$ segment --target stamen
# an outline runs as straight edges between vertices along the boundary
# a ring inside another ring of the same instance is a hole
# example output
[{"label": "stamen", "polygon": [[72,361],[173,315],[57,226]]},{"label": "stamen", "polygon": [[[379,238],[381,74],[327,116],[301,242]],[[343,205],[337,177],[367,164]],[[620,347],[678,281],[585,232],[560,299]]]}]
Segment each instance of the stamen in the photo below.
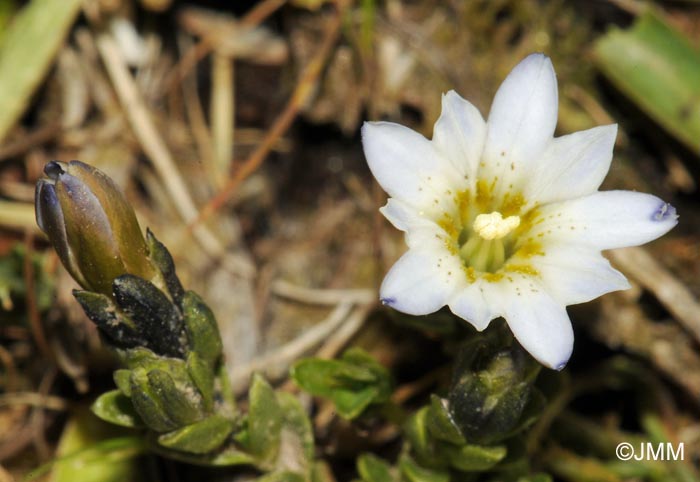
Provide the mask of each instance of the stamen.
[{"label": "stamen", "polygon": [[489,240],[500,239],[504,237],[520,225],[520,216],[510,216],[504,219],[501,213],[496,211],[489,214],[481,214],[477,216],[473,224],[473,229],[482,239]]}]

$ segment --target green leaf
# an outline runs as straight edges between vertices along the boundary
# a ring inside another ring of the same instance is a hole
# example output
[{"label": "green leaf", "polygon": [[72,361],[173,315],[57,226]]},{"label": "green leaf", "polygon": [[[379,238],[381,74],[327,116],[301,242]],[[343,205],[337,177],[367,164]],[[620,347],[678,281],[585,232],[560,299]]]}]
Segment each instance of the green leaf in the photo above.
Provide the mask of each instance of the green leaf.
[{"label": "green leaf", "polygon": [[166,284],[167,289],[175,303],[180,307],[184,296],[184,290],[176,274],[174,262],[171,255],[167,249],[155,236],[148,228],[147,230],[147,241],[149,256],[153,263],[161,273]]},{"label": "green leaf", "polygon": [[352,391],[339,389],[335,391],[331,397],[336,407],[338,414],[347,420],[351,420],[359,416],[377,397],[378,389],[372,385],[358,391]]},{"label": "green leaf", "polygon": [[249,393],[248,432],[248,447],[251,453],[258,458],[263,466],[267,465],[276,459],[279,449],[281,428],[284,415],[272,387],[259,375],[255,373]]},{"label": "green leaf", "polygon": [[32,95],[49,69],[56,53],[62,45],[70,28],[80,11],[82,0],[66,0],[58,2],[54,0],[33,0],[16,16],[4,32],[0,49],[0,141],[4,140],[5,136],[25,110]]},{"label": "green leaf", "polygon": [[292,367],[291,376],[301,388],[314,395],[329,398],[335,403],[338,414],[347,419],[352,419],[361,415],[368,406],[374,403],[383,403],[389,399],[392,389],[392,384],[388,371],[368,354],[359,348],[353,348],[345,352],[340,360],[310,359],[301,360]]},{"label": "green leaf", "polygon": [[161,403],[161,399],[150,384],[147,373],[144,369],[136,369],[132,371],[131,380],[131,400],[136,411],[140,416],[146,425],[157,432],[168,432],[178,428],[178,424],[173,421],[166,413]]},{"label": "green leaf", "polygon": [[214,403],[214,379],[215,375],[211,366],[194,352],[190,352],[187,357],[186,363],[189,376],[195,384],[201,395],[204,409],[208,412],[212,410]]},{"label": "green leaf", "polygon": [[276,394],[279,405],[284,416],[283,425],[289,436],[282,442],[289,445],[294,443],[295,447],[290,447],[290,453],[296,453],[300,452],[303,456],[304,460],[300,462],[305,466],[310,466],[314,458],[314,443],[313,428],[310,420],[306,412],[300,402],[294,395],[284,392],[280,392]]},{"label": "green leaf", "polygon": [[485,471],[490,469],[503,460],[507,453],[506,446],[495,446],[491,447],[475,445],[464,445],[460,447],[444,446],[450,462],[451,466],[458,470],[468,472]]},{"label": "green leaf", "polygon": [[193,390],[188,390],[177,387],[173,379],[165,370],[155,369],[148,372],[147,376],[154,393],[158,398],[160,404],[167,416],[179,426],[189,424],[201,419],[204,415],[202,408],[201,396]]},{"label": "green leaf", "polygon": [[546,474],[541,473],[533,475],[524,477],[517,479],[517,482],[553,482],[553,481],[552,477],[547,474]]},{"label": "green leaf", "polygon": [[182,303],[185,326],[190,344],[191,350],[195,352],[204,360],[208,361],[212,366],[219,358],[222,351],[222,343],[217,323],[212,311],[196,293],[189,291],[185,295]]},{"label": "green leaf", "polygon": [[401,472],[407,482],[450,482],[450,476],[448,472],[428,469],[420,466],[409,457],[402,457],[399,464]]},{"label": "green leaf", "polygon": [[431,397],[431,402],[428,414],[428,427],[431,435],[437,439],[442,440],[457,445],[464,445],[466,442],[459,429],[455,424],[445,405],[446,401],[433,394]]},{"label": "green leaf", "polygon": [[148,452],[142,436],[126,436],[131,431],[102,421],[84,408],[80,408],[71,415],[62,432],[55,457],[50,462],[39,467],[26,476],[25,481],[34,480],[51,471],[50,481],[55,482],[117,482],[128,481],[141,482],[147,479],[142,469],[144,460],[139,456],[143,456]]},{"label": "green leaf", "polygon": [[395,482],[396,478],[392,474],[391,466],[382,459],[372,454],[362,454],[357,461],[357,469],[360,476],[364,482]]},{"label": "green leaf", "polygon": [[596,43],[594,51],[597,64],[606,76],[624,93],[643,110],[673,135],[695,152],[700,151],[700,69],[700,54],[685,36],[670,26],[650,9],[646,10],[629,30],[612,29]]},{"label": "green leaf", "polygon": [[113,378],[117,387],[125,396],[130,397],[131,395],[131,386],[130,384],[131,370],[125,369],[117,369],[113,374]]},{"label": "green leaf", "polygon": [[130,399],[119,390],[113,390],[103,394],[95,401],[91,407],[93,413],[103,420],[124,427],[142,427],[143,423],[133,407]]},{"label": "green leaf", "polygon": [[169,433],[161,435],[158,439],[158,443],[166,448],[197,454],[205,454],[214,451],[220,447],[231,433],[233,429],[233,422],[219,415],[213,415],[201,421],[191,424]]},{"label": "green leaf", "polygon": [[448,462],[443,452],[436,453],[436,442],[431,433],[429,427],[431,423],[430,414],[430,406],[422,408],[409,418],[404,427],[404,433],[410,445],[411,451],[421,465],[432,467],[437,467],[446,466]]},{"label": "green leaf", "polygon": [[295,472],[284,470],[286,471],[279,471],[273,472],[257,479],[256,478],[256,482],[306,482],[306,478],[300,474]]},{"label": "green leaf", "polygon": [[373,382],[377,379],[375,375],[369,368],[356,366],[340,360],[330,360],[311,358],[301,360],[294,364],[290,373],[295,382],[304,390],[314,395],[331,398],[337,389],[351,387],[362,388],[364,384]]}]

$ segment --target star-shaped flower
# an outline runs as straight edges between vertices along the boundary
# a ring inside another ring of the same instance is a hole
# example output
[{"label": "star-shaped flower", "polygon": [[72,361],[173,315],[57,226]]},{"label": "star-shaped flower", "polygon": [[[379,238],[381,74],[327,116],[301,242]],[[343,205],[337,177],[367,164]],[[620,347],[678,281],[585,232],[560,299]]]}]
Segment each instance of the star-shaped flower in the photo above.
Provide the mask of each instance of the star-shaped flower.
[{"label": "star-shaped flower", "polygon": [[409,249],[392,267],[383,282],[379,294],[383,303],[413,316],[429,314],[446,305],[457,315],[483,331],[493,318],[504,317],[518,342],[546,367],[561,369],[571,356],[574,335],[565,306],[585,302],[609,292],[629,288],[628,280],[601,255],[601,250],[642,244],[662,236],[678,223],[675,208],[654,196],[630,191],[597,191],[610,167],[617,125],[608,125],[554,138],[558,106],[557,81],[550,59],[542,54],[532,54],[516,65],[496,93],[487,122],[473,105],[452,91],[442,97],[442,114],[435,125],[432,141],[401,125],[385,122],[365,123],[362,130],[363,147],[372,173],[390,197],[381,212],[397,229],[404,231]]}]

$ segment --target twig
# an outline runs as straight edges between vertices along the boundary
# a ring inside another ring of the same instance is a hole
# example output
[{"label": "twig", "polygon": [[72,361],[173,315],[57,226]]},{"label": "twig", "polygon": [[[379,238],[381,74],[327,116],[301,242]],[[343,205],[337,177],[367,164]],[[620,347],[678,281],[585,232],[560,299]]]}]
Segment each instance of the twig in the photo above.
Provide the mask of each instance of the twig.
[{"label": "twig", "polygon": [[[112,38],[106,34],[100,34],[97,40],[97,46],[134,133],[146,154],[150,159],[163,182],[174,205],[185,222],[190,222],[197,217],[197,209],[166,145],[158,133],[118,47]],[[194,231],[195,238],[210,255],[216,258],[222,258],[227,267],[242,276],[249,277],[254,274],[254,266],[247,257],[227,255],[224,248],[211,231],[204,226],[199,226]]]},{"label": "twig", "polygon": [[307,65],[292,95],[285,108],[277,118],[258,147],[218,193],[204,205],[196,219],[189,224],[188,230],[192,230],[224,205],[248,176],[258,169],[279,138],[287,131],[300,110],[312,96],[314,91],[313,87],[335,44],[339,35],[344,9],[340,1],[336,13],[327,25],[323,40],[316,54]]},{"label": "twig", "polygon": [[335,305],[341,303],[347,303],[366,304],[371,303],[377,299],[376,291],[368,289],[318,289],[302,287],[283,280],[278,280],[272,284],[271,290],[278,296],[303,303],[318,305]]},{"label": "twig", "polygon": [[251,27],[256,26],[263,22],[267,18],[286,3],[286,0],[265,0],[258,3],[252,8],[241,18],[240,23],[242,26]]},{"label": "twig", "polygon": [[245,388],[252,373],[258,370],[265,370],[269,376],[273,378],[278,377],[280,372],[285,371],[292,362],[318,344],[339,328],[345,321],[352,309],[352,303],[342,303],[335,308],[326,319],[315,325],[298,337],[272,352],[254,360],[242,367],[238,368],[233,375],[232,382],[234,391],[240,392]]},{"label": "twig", "polygon": [[688,288],[682,283],[642,248],[634,247],[611,251],[609,254],[613,261],[643,286],[654,294],[662,305],[695,337],[696,341],[700,342],[700,305]]}]

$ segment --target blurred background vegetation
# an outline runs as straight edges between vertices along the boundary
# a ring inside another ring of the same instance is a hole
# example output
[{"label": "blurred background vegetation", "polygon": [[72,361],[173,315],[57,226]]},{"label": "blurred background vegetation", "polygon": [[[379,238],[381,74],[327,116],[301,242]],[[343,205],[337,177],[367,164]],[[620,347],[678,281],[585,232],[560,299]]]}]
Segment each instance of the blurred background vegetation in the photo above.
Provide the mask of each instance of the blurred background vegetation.
[{"label": "blurred background vegetation", "polygon": [[[448,384],[450,349],[439,335],[455,328],[430,325],[377,308],[376,290],[387,268],[405,250],[401,236],[377,212],[386,197],[371,178],[358,140],[361,121],[385,119],[408,125],[429,136],[439,112],[441,93],[453,88],[487,114],[490,100],[507,72],[528,53],[541,50],[552,58],[559,79],[560,107],[558,135],[612,122],[620,125],[613,166],[603,188],[649,191],[674,204],[680,214],[679,228],[650,246],[610,252],[611,262],[629,277],[634,288],[570,310],[577,336],[573,358],[564,373],[543,373],[538,383],[550,402],[526,439],[530,465],[563,481],[697,481],[700,452],[700,214],[697,185],[700,168],[700,2],[617,0],[442,0],[271,0],[234,2],[169,0],[0,0],[0,482],[36,477],[45,480],[252,480],[255,472],[193,467],[150,455],[123,432],[98,421],[86,409],[95,396],[111,388],[114,361],[72,297],[74,285],[36,227],[33,212],[33,187],[46,161],[80,159],[112,175],[135,207],[143,228],[148,225],[171,250],[184,283],[206,299],[218,317],[235,394],[244,395],[253,372],[261,372],[281,390],[299,393],[287,374],[293,362],[304,355],[332,358],[350,345],[361,346],[389,369],[397,383],[391,401],[412,410]],[[355,457],[368,451],[393,461],[400,445],[398,430],[390,422],[372,419],[353,424],[336,416],[332,403],[300,395],[313,418],[317,453],[338,481],[367,476],[367,458],[357,474]],[[618,441],[684,442],[685,462],[619,462],[613,452]]]}]

